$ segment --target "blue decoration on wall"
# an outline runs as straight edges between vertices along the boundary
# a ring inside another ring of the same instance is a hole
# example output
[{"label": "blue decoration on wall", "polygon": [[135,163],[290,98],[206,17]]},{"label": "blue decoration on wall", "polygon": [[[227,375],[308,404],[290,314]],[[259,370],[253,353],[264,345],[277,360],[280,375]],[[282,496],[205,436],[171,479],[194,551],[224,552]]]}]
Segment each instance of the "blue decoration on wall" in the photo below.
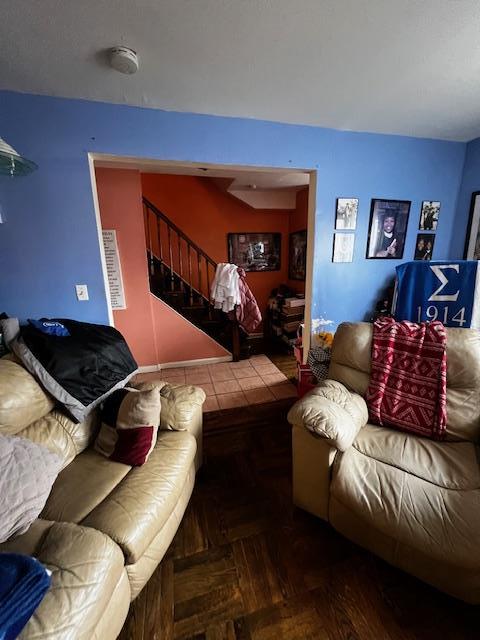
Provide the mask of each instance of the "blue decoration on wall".
[{"label": "blue decoration on wall", "polygon": [[411,262],[400,265],[396,268],[397,278],[396,291],[394,305],[394,315],[396,320],[407,320],[417,322],[439,320],[446,326],[460,328],[480,328],[480,316],[479,273],[477,261],[434,261],[430,262]]}]

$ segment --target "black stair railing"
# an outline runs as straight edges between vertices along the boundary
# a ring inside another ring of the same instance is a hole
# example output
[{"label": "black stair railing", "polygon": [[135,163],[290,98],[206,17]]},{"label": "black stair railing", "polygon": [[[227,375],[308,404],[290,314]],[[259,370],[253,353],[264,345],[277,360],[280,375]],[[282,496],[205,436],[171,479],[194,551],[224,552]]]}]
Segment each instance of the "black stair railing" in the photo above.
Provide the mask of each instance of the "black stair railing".
[{"label": "black stair railing", "polygon": [[[212,319],[213,306],[210,299],[210,287],[216,272],[217,263],[211,258],[159,209],[145,197],[142,197],[150,279],[155,275],[155,259],[159,262],[168,275],[169,282],[168,287],[172,293],[178,285],[186,292],[191,306],[195,305],[195,298],[199,299],[199,303],[205,307],[209,319]],[[238,324],[235,319],[231,320],[232,326],[232,353],[234,361],[240,358],[240,338]]]}]

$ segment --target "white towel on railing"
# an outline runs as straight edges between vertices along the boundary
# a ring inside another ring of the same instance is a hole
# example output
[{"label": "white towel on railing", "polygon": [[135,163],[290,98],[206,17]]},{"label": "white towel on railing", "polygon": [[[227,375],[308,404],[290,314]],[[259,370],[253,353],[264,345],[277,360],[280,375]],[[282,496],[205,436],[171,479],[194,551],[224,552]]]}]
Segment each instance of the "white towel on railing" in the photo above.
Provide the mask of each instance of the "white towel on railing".
[{"label": "white towel on railing", "polygon": [[225,263],[218,263],[216,273],[211,288],[211,298],[216,309],[221,309],[225,312],[232,311],[236,304],[240,303],[239,277],[238,268],[235,264]]}]

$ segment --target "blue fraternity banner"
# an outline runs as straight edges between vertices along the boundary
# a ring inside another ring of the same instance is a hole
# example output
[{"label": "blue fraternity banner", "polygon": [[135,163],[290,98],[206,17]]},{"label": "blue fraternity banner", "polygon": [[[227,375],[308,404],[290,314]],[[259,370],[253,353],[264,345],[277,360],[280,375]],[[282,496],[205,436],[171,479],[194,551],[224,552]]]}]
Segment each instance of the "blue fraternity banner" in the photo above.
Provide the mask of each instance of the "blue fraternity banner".
[{"label": "blue fraternity banner", "polygon": [[480,308],[479,261],[416,261],[402,264],[396,267],[397,279],[392,313],[397,321],[406,320],[415,322],[439,320],[447,327],[468,328],[480,328]]}]

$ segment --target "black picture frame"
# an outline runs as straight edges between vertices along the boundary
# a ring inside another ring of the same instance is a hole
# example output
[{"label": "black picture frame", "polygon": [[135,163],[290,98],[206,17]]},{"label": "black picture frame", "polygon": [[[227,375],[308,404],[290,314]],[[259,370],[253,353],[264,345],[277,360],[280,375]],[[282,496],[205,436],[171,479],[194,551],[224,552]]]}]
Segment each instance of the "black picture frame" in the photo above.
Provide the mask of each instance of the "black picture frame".
[{"label": "black picture frame", "polygon": [[466,234],[464,250],[464,260],[480,260],[480,191],[476,191],[472,193],[469,212],[469,216]]},{"label": "black picture frame", "polygon": [[306,277],[306,263],[307,241],[307,229],[290,233],[289,238],[289,279],[301,281],[305,281]]},{"label": "black picture frame", "polygon": [[[351,197],[340,197],[336,198],[335,213],[335,230],[348,231],[352,231],[356,230],[359,204],[359,198]],[[350,204],[352,210],[349,216],[345,211],[346,207]]]},{"label": "black picture frame", "polygon": [[435,241],[436,235],[430,232],[428,233],[418,233],[416,239],[414,254],[414,261],[423,260],[427,261],[432,260],[433,252]]},{"label": "black picture frame", "polygon": [[[399,200],[379,198],[372,198],[371,204],[366,253],[366,259],[394,259],[399,260],[403,258],[411,204],[411,200]],[[392,236],[388,238],[385,232],[384,222],[388,218],[393,218],[393,226],[391,230]],[[391,252],[392,243],[395,239],[394,253]],[[390,244],[387,243],[391,240]]]},{"label": "black picture frame", "polygon": [[281,233],[277,232],[236,232],[227,234],[228,261],[242,268],[247,272],[257,272],[276,271],[281,269]]},{"label": "black picture frame", "polygon": [[423,231],[430,232],[436,232],[438,224],[441,207],[441,202],[432,200],[424,200],[421,205],[418,230]]}]

